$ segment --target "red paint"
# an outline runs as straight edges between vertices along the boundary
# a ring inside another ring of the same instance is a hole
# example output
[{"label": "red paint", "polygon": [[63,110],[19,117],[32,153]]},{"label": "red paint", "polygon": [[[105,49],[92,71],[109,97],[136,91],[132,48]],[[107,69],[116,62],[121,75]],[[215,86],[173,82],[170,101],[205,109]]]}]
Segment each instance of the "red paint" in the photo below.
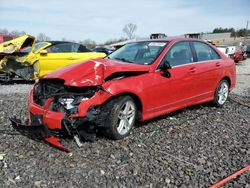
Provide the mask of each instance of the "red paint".
[{"label": "red paint", "polygon": [[[221,79],[226,77],[231,81],[230,90],[232,90],[235,86],[236,77],[235,72],[235,65],[232,59],[225,57],[222,53],[212,46],[211,47],[219,53],[222,59],[199,62],[196,62],[168,69],[172,77],[168,78],[162,76],[162,71],[158,70],[157,68],[166,53],[176,42],[184,40],[187,41],[197,39],[172,39],[152,65],[140,65],[129,63],[114,61],[107,59],[97,59],[71,65],[56,71],[43,77],[42,79],[51,79],[56,78],[65,80],[65,85],[80,87],[101,85],[103,89],[95,94],[92,98],[82,101],[78,107],[78,114],[72,114],[70,118],[79,117],[85,117],[89,107],[101,105],[110,98],[124,93],[134,95],[141,101],[142,107],[142,121],[168,113],[181,108],[213,100],[216,88]],[[32,94],[32,90],[29,97],[29,111],[35,115],[43,115],[43,121],[49,129],[61,128],[61,122],[64,117],[64,113],[60,112],[55,112],[48,110],[49,102],[47,107],[44,108],[34,103]],[[105,82],[105,78],[116,72],[132,72],[144,72],[142,74],[121,79],[112,80]]]},{"label": "red paint", "polygon": [[222,180],[218,182],[209,188],[218,188],[222,186],[228,182],[234,179],[244,173],[248,171],[250,171],[250,165],[238,171]]},{"label": "red paint", "polygon": [[16,36],[12,34],[0,34],[0,43],[7,42],[5,41],[14,40],[12,39],[16,38]]},{"label": "red paint", "polygon": [[80,87],[87,86],[92,86],[99,85],[103,84],[105,78],[109,76],[113,73],[119,72],[140,71],[149,71],[150,66],[130,64],[116,61],[112,61],[107,59],[94,59],[96,60],[92,60],[84,62],[77,63],[63,68],[55,71],[51,73],[44,76],[43,79],[59,78],[65,80],[65,85],[70,86],[76,86]]},{"label": "red paint", "polygon": [[61,145],[61,142],[60,144],[59,139],[53,136],[50,136],[50,137],[43,139],[46,141],[59,149],[66,152],[70,152],[70,150]]}]

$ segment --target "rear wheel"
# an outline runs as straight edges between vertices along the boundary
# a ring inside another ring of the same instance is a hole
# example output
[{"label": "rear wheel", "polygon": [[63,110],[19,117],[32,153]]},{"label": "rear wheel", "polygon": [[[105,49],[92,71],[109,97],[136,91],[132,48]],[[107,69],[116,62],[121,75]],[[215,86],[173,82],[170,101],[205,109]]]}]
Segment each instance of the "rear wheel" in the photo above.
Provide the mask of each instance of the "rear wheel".
[{"label": "rear wheel", "polygon": [[111,110],[110,114],[106,120],[105,125],[106,128],[104,132],[105,132],[106,136],[112,139],[121,139],[127,136],[130,132],[135,123],[137,112],[137,107],[132,97],[128,96],[122,96],[118,98],[116,98],[114,104],[111,108]]},{"label": "rear wheel", "polygon": [[223,79],[224,80],[221,80],[217,87],[214,95],[214,99],[213,104],[218,107],[222,107],[224,105],[228,98],[229,94],[229,85],[228,81]]}]

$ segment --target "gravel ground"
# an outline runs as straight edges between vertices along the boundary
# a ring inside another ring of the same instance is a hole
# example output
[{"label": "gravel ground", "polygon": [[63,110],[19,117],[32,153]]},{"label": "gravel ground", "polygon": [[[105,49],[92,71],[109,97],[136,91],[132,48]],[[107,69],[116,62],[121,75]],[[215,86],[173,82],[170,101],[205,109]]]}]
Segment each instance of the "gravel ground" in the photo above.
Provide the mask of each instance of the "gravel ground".
[{"label": "gravel ground", "polygon": [[[8,117],[13,115],[26,117],[26,103],[27,93],[31,85],[20,84],[0,86],[0,152],[7,154],[0,158],[0,187],[164,187],[207,187],[236,171],[250,164],[250,112],[249,107],[243,105],[250,105],[250,91],[246,79],[238,78],[237,82],[241,82],[244,84],[238,84],[234,93],[230,95],[230,99],[223,108],[217,108],[207,105],[201,105],[184,109],[138,125],[130,136],[124,140],[112,141],[101,137],[94,143],[85,142],[82,148],[78,148],[74,140],[63,140],[63,144],[71,148],[72,153],[68,154],[60,151],[44,143],[32,140],[20,135],[11,128]],[[250,173],[247,172],[224,187],[250,187]],[[234,101],[241,101],[241,105]],[[240,70],[237,66],[237,70],[240,75]]]}]

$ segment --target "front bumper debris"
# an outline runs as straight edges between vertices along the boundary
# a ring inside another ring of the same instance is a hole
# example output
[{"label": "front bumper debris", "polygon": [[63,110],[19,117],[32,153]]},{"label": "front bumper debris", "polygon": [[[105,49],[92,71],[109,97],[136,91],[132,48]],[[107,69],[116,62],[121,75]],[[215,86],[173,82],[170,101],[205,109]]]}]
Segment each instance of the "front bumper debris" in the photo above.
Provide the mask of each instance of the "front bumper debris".
[{"label": "front bumper debris", "polygon": [[14,117],[15,118],[9,118],[12,124],[13,128],[22,134],[30,138],[37,139],[42,139],[47,142],[59,149],[66,152],[70,152],[70,150],[62,145],[59,140],[59,138],[55,137],[51,132],[44,124],[40,123],[28,125],[21,123],[21,120],[18,119]]}]

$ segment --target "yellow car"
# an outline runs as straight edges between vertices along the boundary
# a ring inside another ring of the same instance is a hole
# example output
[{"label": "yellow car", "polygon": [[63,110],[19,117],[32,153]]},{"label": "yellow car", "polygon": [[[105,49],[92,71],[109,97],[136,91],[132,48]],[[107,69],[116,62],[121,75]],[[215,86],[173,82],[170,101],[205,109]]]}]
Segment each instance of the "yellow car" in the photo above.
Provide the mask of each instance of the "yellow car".
[{"label": "yellow car", "polygon": [[3,81],[7,81],[14,77],[16,75],[20,76],[18,77],[23,77],[29,75],[29,77],[34,77],[34,74],[30,73],[32,70],[33,59],[31,58],[29,53],[20,53],[20,50],[23,49],[28,48],[33,49],[34,47],[35,38],[32,36],[28,35],[24,35],[24,36],[5,42],[0,44],[0,80]]},{"label": "yellow car", "polygon": [[[74,63],[91,59],[104,57],[107,55],[104,53],[99,53],[91,51],[81,44],[75,43],[73,42],[57,41],[39,42],[34,44],[36,38],[26,35],[7,42],[10,45],[4,44],[0,44],[0,71],[4,72],[4,75],[8,74],[8,76],[18,75],[17,76],[27,80],[30,80],[38,78],[55,70]],[[15,50],[9,51],[11,53],[6,53],[8,48],[10,49],[13,44],[15,44]],[[4,54],[4,57],[1,61],[1,55]],[[1,73],[0,78],[1,80]]]}]

